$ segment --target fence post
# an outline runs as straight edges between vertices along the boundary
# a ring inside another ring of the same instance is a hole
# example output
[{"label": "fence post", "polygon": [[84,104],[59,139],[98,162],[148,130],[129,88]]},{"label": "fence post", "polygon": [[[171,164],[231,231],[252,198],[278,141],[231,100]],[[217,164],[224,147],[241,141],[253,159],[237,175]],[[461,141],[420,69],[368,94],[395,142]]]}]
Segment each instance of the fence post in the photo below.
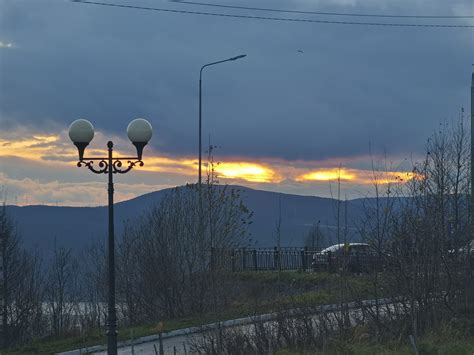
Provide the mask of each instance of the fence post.
[{"label": "fence post", "polygon": [[235,272],[235,249],[232,249],[231,254],[231,264],[232,272]]},{"label": "fence post", "polygon": [[307,267],[306,264],[306,250],[307,248],[305,247],[303,248],[302,248],[300,252],[301,254],[301,263],[303,271],[306,272]]},{"label": "fence post", "polygon": [[256,249],[253,249],[252,254],[253,252],[253,256],[254,270],[256,271],[258,270],[257,257],[257,253]]},{"label": "fence post", "polygon": [[215,256],[215,251],[214,247],[211,247],[210,252],[210,265],[211,271],[214,270]]},{"label": "fence post", "polygon": [[329,272],[333,271],[333,263],[332,252],[329,250],[326,255],[327,261],[327,271]]},{"label": "fence post", "polygon": [[243,271],[245,271],[246,267],[246,248],[244,248],[246,247],[242,248],[243,256]]},{"label": "fence post", "polygon": [[278,249],[275,245],[274,250],[274,269],[279,269],[279,260]]},{"label": "fence post", "polygon": [[[367,265],[362,265],[361,262],[360,254],[357,250],[356,252],[356,259],[355,272],[361,273],[363,269],[364,271],[366,266]],[[363,261],[367,261],[366,257],[365,260]]]},{"label": "fence post", "polygon": [[305,253],[305,259],[306,271],[311,268],[312,252],[310,255],[309,251],[309,247],[305,246],[307,247],[304,247]]}]

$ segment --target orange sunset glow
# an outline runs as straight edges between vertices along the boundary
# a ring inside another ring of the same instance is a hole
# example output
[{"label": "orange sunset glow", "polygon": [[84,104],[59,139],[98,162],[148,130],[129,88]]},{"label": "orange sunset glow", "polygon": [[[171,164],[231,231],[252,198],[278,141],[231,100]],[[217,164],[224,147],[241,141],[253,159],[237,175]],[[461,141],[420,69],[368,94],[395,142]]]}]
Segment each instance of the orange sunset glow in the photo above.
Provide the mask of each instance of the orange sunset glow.
[{"label": "orange sunset glow", "polygon": [[45,136],[35,135],[30,137],[20,140],[0,138],[0,156],[18,156],[22,158],[28,159],[37,160],[41,154],[50,151],[50,149],[55,147],[55,143],[60,139],[57,135],[47,135]]},{"label": "orange sunset glow", "polygon": [[[281,184],[284,180],[302,183],[312,183],[335,182],[339,180],[346,183],[365,185],[374,183],[374,171],[346,168],[322,168],[310,171],[305,165],[321,165],[321,163],[308,161],[303,164],[290,161],[282,161],[254,162],[233,157],[232,161],[221,161],[215,165],[215,172],[220,179],[229,181],[270,184]],[[67,168],[77,159],[77,150],[69,141],[65,132],[61,132],[57,134],[38,134],[32,133],[19,140],[11,139],[5,136],[0,138],[0,157],[16,157],[46,165],[53,164],[59,164]],[[188,180],[197,174],[198,167],[197,159],[185,156],[162,156],[148,148],[149,150],[145,159],[145,165],[139,170],[151,173],[168,173],[183,177]],[[412,180],[416,176],[410,172],[386,172],[377,174],[376,179],[378,184],[402,183]],[[101,142],[106,140],[100,132],[96,132],[98,142],[86,150],[86,155],[101,156],[105,151],[95,147]],[[119,142],[121,147],[126,147],[130,143],[120,138],[114,137],[115,141]],[[124,151],[116,150],[115,154],[119,156],[130,155]],[[202,166],[206,168],[206,162]],[[51,161],[52,157],[57,158]]]},{"label": "orange sunset glow", "polygon": [[407,182],[414,179],[419,179],[423,176],[422,175],[413,173],[414,172],[386,172],[379,178],[377,180],[378,183],[383,184],[398,183],[396,182],[402,183]]},{"label": "orange sunset glow", "polygon": [[334,181],[338,180],[345,181],[350,181],[356,179],[356,174],[355,174],[344,169],[332,169],[328,170],[320,170],[311,172],[300,176],[295,179],[298,181]]},{"label": "orange sunset glow", "polygon": [[367,170],[347,169],[334,168],[332,169],[322,169],[303,174],[296,177],[296,181],[303,182],[321,182],[325,181],[332,182],[330,181],[352,182],[358,184],[370,184],[375,183],[382,184],[403,183],[418,177],[419,176],[412,172],[392,171],[394,172],[375,172]]},{"label": "orange sunset glow", "polygon": [[240,162],[224,162],[217,165],[215,169],[219,177],[233,179],[240,179],[245,180],[251,182],[268,183],[275,182],[279,183],[282,179],[275,171],[270,168],[256,163]]}]

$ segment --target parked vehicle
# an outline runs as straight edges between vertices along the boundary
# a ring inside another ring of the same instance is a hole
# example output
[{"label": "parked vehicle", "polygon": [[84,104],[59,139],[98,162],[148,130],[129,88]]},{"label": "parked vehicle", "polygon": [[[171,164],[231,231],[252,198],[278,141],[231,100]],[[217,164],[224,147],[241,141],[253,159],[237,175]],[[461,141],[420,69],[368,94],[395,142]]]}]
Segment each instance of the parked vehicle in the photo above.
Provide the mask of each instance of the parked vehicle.
[{"label": "parked vehicle", "polygon": [[457,257],[460,262],[461,262],[467,259],[470,262],[471,268],[474,266],[474,240],[472,240],[468,242],[463,246],[456,250],[457,249],[452,249],[448,251],[449,255],[453,258]]},{"label": "parked vehicle", "polygon": [[368,271],[373,268],[376,261],[376,253],[369,244],[363,243],[348,243],[344,244],[339,244],[333,245],[319,252],[313,254],[312,261],[313,270],[324,270],[333,271],[337,269],[344,268],[352,272],[357,272]]},{"label": "parked vehicle", "polygon": [[470,255],[471,257],[473,253],[474,255],[474,240],[472,240],[463,247],[459,249],[459,252],[465,255]]},{"label": "parked vehicle", "polygon": [[457,249],[450,249],[448,252],[448,254],[454,256],[454,255],[463,256],[473,256],[474,254],[474,240],[472,240],[468,242],[463,246]]}]

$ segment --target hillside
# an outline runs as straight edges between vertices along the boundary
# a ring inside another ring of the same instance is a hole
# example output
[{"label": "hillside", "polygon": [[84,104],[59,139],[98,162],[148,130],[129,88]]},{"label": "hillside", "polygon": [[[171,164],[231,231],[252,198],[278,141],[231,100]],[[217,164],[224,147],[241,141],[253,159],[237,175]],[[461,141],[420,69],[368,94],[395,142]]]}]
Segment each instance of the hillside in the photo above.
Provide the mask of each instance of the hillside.
[{"label": "hillside", "polygon": [[[282,235],[282,246],[302,246],[306,234],[311,226],[319,220],[322,231],[327,234],[334,233],[335,228],[336,200],[318,197],[283,194],[252,189],[238,186],[242,193],[242,198],[247,207],[254,212],[253,223],[250,227],[253,241],[260,247],[269,247],[275,245],[275,230],[279,215],[279,200],[281,197]],[[67,207],[45,206],[7,206],[8,210],[15,220],[26,245],[30,247],[36,247],[46,252],[52,250],[55,238],[58,244],[75,249],[80,249],[92,240],[105,237],[107,229],[107,207]],[[165,189],[115,204],[116,235],[119,239],[126,219],[133,220],[160,200],[169,190]],[[357,238],[353,224],[361,210],[361,200],[356,200],[348,201],[349,231],[351,238]]]}]

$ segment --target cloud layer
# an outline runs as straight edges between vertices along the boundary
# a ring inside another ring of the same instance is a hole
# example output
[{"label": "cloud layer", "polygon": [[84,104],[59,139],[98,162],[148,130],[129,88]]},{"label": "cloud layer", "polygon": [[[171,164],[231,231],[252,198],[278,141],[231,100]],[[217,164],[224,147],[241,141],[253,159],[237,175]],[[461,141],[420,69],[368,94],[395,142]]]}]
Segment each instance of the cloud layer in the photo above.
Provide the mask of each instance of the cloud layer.
[{"label": "cloud layer", "polygon": [[[78,169],[76,165],[77,157],[77,150],[68,139],[66,131],[44,135],[36,135],[24,129],[9,135],[0,135],[0,162],[3,168],[0,174],[0,185],[7,189],[10,202],[21,205],[27,204],[94,205],[102,205],[105,200],[105,177],[91,174],[85,169]],[[374,170],[355,168],[359,163],[357,159],[345,159],[343,169],[340,161],[338,166],[336,161],[295,161],[271,158],[250,161],[240,157],[224,157],[222,161],[214,158],[213,163],[204,162],[204,179],[209,171],[213,170],[221,183],[239,184],[266,189],[277,189],[283,192],[312,193],[316,187],[320,195],[326,195],[331,192],[331,184],[341,183],[351,197],[358,197],[354,189],[361,188],[369,189],[374,181]],[[119,185],[116,201],[122,201],[152,191],[196,181],[198,163],[196,158],[179,156],[165,156],[150,148],[145,148],[144,165],[125,177],[117,176]],[[96,132],[95,139],[86,150],[86,159],[90,156],[98,157],[105,156],[106,139],[101,132]],[[386,173],[385,178],[378,181],[382,184],[398,183],[404,180],[410,180],[414,176],[409,172],[402,172],[391,171]],[[112,136],[117,148],[114,153],[117,157],[134,155],[135,153],[130,143],[116,136]],[[369,157],[360,157],[359,161],[366,161]]]},{"label": "cloud layer", "polygon": [[[129,121],[136,117],[145,117],[152,122],[155,132],[143,172],[123,177],[124,184],[138,187],[135,193],[195,181],[197,141],[198,75],[202,64],[244,53],[248,58],[205,69],[203,85],[203,138],[218,147],[215,158],[222,163],[217,169],[223,181],[249,184],[254,187],[306,194],[329,195],[327,175],[334,177],[340,166],[352,178],[342,179],[350,197],[366,192],[371,170],[371,155],[386,158],[399,171],[409,171],[406,161],[423,154],[425,140],[441,121],[457,118],[460,108],[469,104],[470,73],[473,49],[472,30],[386,28],[284,23],[171,14],[90,6],[64,1],[0,0],[0,112],[1,144],[0,159],[1,185],[31,186],[29,193],[13,186],[19,197],[36,193],[33,182],[58,191],[52,184],[56,182],[67,190],[69,183],[88,183],[95,187],[94,177],[73,169],[74,150],[65,137],[65,130],[72,120],[84,117],[90,119],[99,130],[116,141],[119,152],[129,152],[130,144],[121,138]],[[442,0],[397,1],[351,0],[318,1],[299,0],[244,0],[239,5],[307,10],[396,14],[473,15],[471,0],[446,1]],[[135,0],[136,5],[198,10],[204,9],[165,1]],[[40,203],[73,203],[81,199],[52,196],[34,198]],[[107,138],[100,134],[93,149],[101,150]],[[91,193],[83,204],[100,202]],[[433,22],[421,19],[411,20],[390,19],[390,21]],[[472,24],[472,20],[464,19],[456,22]]]}]

